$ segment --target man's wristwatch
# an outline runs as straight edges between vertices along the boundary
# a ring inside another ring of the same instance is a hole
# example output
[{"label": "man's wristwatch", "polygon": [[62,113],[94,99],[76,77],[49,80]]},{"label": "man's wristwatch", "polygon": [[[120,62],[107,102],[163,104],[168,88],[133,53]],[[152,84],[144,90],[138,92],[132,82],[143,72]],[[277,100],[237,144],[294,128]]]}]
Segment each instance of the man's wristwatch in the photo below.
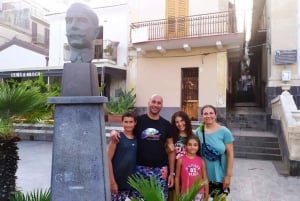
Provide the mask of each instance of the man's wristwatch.
[{"label": "man's wristwatch", "polygon": [[175,172],[171,172],[173,173],[170,173],[170,175],[175,176]]}]

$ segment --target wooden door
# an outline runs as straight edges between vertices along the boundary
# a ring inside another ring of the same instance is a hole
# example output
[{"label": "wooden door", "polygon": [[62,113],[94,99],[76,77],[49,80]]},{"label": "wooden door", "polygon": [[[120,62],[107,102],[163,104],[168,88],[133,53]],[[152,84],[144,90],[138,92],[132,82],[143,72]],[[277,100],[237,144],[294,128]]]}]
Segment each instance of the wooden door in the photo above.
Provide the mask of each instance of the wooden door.
[{"label": "wooden door", "polygon": [[198,119],[198,81],[199,77],[198,68],[182,68],[182,72],[181,93],[181,98],[182,96],[181,104],[182,110],[186,112],[192,120],[197,121]]}]

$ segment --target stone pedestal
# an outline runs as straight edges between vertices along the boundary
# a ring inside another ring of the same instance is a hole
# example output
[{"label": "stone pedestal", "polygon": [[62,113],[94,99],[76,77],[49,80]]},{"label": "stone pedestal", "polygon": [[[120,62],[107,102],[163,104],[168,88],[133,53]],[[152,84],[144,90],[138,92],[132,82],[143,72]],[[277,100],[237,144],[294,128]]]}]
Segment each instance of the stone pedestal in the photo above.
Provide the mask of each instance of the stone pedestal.
[{"label": "stone pedestal", "polygon": [[51,187],[51,201],[110,201],[110,194],[107,162],[105,128],[103,105],[107,101],[107,97],[97,96],[98,82],[94,75],[95,66],[88,64],[75,64],[75,68],[71,69],[73,64],[69,64],[64,70],[62,84],[62,96],[48,98],[48,103],[55,104],[53,145]]},{"label": "stone pedestal", "polygon": [[99,90],[98,75],[96,67],[92,64],[88,63],[65,63],[64,66],[62,78],[61,92],[62,96],[95,96],[99,95]]}]

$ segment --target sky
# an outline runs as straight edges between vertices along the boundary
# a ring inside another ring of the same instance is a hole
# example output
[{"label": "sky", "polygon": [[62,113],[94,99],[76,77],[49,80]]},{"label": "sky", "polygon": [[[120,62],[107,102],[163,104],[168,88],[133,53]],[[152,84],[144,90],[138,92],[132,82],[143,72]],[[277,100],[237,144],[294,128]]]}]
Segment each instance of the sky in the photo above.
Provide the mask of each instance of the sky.
[{"label": "sky", "polygon": [[123,2],[126,0],[33,0],[31,1],[36,1],[37,3],[45,6],[52,12],[61,11],[65,11],[66,9],[71,3],[76,2],[83,2],[88,4],[89,6],[94,7],[100,6],[107,5],[111,4],[115,2],[117,3],[119,2]]},{"label": "sky", "polygon": [[251,28],[252,16],[252,12],[253,0],[231,0],[236,3],[236,6],[237,10],[243,10],[245,11],[246,19],[245,17],[246,29],[246,40],[249,40],[251,35]]}]

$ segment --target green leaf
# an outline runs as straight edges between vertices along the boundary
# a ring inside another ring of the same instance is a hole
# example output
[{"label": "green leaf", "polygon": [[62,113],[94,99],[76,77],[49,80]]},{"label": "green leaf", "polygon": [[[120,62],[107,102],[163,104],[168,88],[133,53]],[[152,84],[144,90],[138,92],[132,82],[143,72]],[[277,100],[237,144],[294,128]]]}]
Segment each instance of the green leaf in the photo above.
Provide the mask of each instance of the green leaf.
[{"label": "green leaf", "polygon": [[223,193],[223,194],[218,195],[213,198],[213,201],[226,201],[227,196],[225,196],[227,195]]},{"label": "green leaf", "polygon": [[132,111],[135,109],[134,104],[135,106],[136,98],[136,94],[134,94],[134,90],[132,87],[132,89],[128,91],[124,91],[121,89],[119,97],[111,98],[109,102],[106,103],[106,107],[108,111],[108,113],[113,114],[124,114],[125,112]]},{"label": "green leaf", "polygon": [[200,131],[202,131],[203,133],[204,129],[204,123],[200,123],[199,126]]},{"label": "green leaf", "polygon": [[137,175],[134,175],[130,177],[129,176],[128,183],[142,195],[145,200],[150,201],[166,201],[164,195],[162,187],[160,183],[153,177],[148,178],[150,179],[146,179],[141,176]]},{"label": "green leaf", "polygon": [[[17,118],[28,115],[33,115],[40,111],[42,111],[46,108],[47,104],[47,98],[46,94],[41,93],[38,88],[34,87],[28,89],[27,84],[28,83],[16,84],[0,83],[0,121],[1,119],[0,126],[0,137],[6,137],[12,134],[11,126],[14,119]],[[4,132],[6,129],[6,133]]]},{"label": "green leaf", "polygon": [[45,190],[41,189],[37,190],[34,190],[31,192],[25,194],[20,191],[15,192],[10,198],[9,201],[50,201],[50,189]]},{"label": "green leaf", "polygon": [[[142,195],[145,200],[150,201],[165,201],[165,199],[161,185],[154,177],[150,177],[149,179],[146,179],[141,176],[137,175],[134,175],[130,177],[129,176],[128,183]],[[191,188],[187,193],[182,195],[183,194],[175,195],[174,197],[174,201],[190,201],[194,199],[198,193],[201,188],[202,188],[206,185],[207,181],[202,181],[204,182],[200,183],[200,177],[197,177]],[[136,199],[131,199],[134,201],[139,201],[139,199],[134,198]]]}]

